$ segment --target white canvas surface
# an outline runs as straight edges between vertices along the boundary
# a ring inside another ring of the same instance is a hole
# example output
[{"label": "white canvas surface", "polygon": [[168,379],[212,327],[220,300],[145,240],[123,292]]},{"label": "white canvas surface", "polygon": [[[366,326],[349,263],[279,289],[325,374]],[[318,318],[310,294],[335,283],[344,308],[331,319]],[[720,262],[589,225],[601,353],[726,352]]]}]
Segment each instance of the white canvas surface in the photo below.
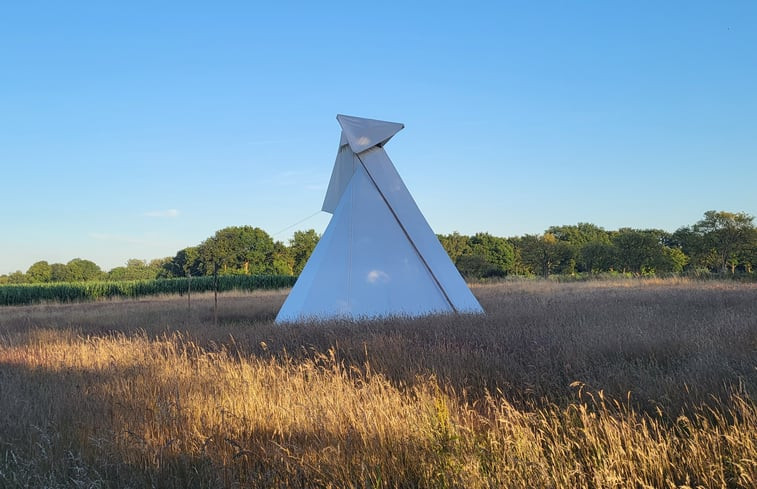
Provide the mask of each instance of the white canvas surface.
[{"label": "white canvas surface", "polygon": [[399,225],[363,168],[359,166],[347,187],[328,227],[277,317],[277,322],[291,322],[303,320],[343,317],[354,318],[367,318],[390,315],[415,316],[453,311],[418,255],[404,235]]},{"label": "white canvas surface", "polygon": [[322,206],[322,210],[333,214],[339,202],[340,198],[350,181],[359,162],[358,158],[346,142],[346,138],[343,137],[344,144],[340,146],[334,166],[325,198]]},{"label": "white canvas surface", "polygon": [[355,319],[397,315],[402,316],[419,316],[436,313],[484,313],[482,309],[429,226],[382,146],[398,131],[403,128],[403,124],[339,115],[337,119],[342,127],[340,146],[322,209],[333,214],[332,219],[279,313],[275,322],[291,322],[337,318]]},{"label": "white canvas surface", "polygon": [[483,309],[473,295],[421,212],[383,148],[375,147],[360,154],[359,157],[374,180],[405,229],[414,244],[443,288],[447,296],[457,312],[482,313]]},{"label": "white canvas surface", "polygon": [[343,115],[339,114],[337,119],[348,142],[351,148],[354,153],[359,153],[374,146],[381,146],[385,143],[400,130],[404,128],[404,124],[356,117]]}]

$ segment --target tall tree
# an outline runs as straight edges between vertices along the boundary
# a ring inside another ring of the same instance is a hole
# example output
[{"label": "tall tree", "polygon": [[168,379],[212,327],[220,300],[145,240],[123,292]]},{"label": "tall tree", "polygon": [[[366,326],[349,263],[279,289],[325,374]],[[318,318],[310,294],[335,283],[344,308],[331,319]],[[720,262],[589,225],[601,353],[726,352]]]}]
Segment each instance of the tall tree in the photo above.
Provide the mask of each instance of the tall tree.
[{"label": "tall tree", "polygon": [[162,265],[164,276],[171,277],[175,277],[198,276],[203,274],[204,272],[199,251],[199,247],[187,247],[177,252],[175,256]]},{"label": "tall tree", "polygon": [[579,246],[591,242],[610,243],[609,233],[603,228],[590,223],[584,223],[580,222],[575,225],[552,226],[547,229],[546,233],[552,234],[556,239],[570,243],[570,244]]},{"label": "tall tree", "polygon": [[455,263],[463,275],[480,277],[504,276],[512,271],[514,263],[514,249],[507,239],[493,236],[487,233],[477,233],[468,239],[468,247],[457,259]]},{"label": "tall tree", "polygon": [[488,261],[481,255],[468,253],[459,256],[455,263],[456,267],[462,276],[467,279],[477,279],[502,276],[500,270],[494,265]]},{"label": "tall tree", "polygon": [[437,235],[437,237],[452,261],[455,262],[463,255],[470,252],[470,238],[455,231],[448,235]]},{"label": "tall tree", "polygon": [[503,276],[511,272],[514,261],[514,251],[512,246],[505,238],[493,236],[488,233],[477,233],[469,239],[470,250],[471,254],[483,256],[488,262],[495,266],[498,274]]},{"label": "tall tree", "polygon": [[272,252],[267,262],[267,267],[264,273],[268,273],[278,275],[293,275],[294,273],[295,260],[292,254],[292,250],[283,243],[279,241],[276,241]]},{"label": "tall tree", "polygon": [[753,224],[754,217],[745,213],[734,213],[714,210],[705,212],[703,219],[697,222],[692,228],[693,233],[699,236],[705,252],[711,252],[717,259],[716,265],[719,270],[724,273],[729,269],[733,273],[745,251],[752,247],[757,239],[757,232]]},{"label": "tall tree", "polygon": [[292,270],[295,275],[299,275],[302,271],[306,263],[319,241],[320,237],[313,228],[306,231],[296,231],[290,241],[289,250],[293,261]]},{"label": "tall tree", "polygon": [[74,258],[65,265],[64,276],[64,281],[69,282],[75,282],[99,280],[103,278],[104,274],[98,265],[89,260],[78,258]]},{"label": "tall tree", "polygon": [[524,241],[524,237],[515,236],[507,238],[507,240],[513,248],[513,257],[514,255],[512,273],[516,275],[528,275],[533,273],[533,272],[530,266],[523,261],[523,249],[526,244]]},{"label": "tall tree", "polygon": [[28,283],[28,278],[24,273],[18,270],[8,275],[6,279],[6,283],[13,284],[21,284]]},{"label": "tall tree", "polygon": [[38,261],[29,267],[26,273],[27,278],[29,282],[34,283],[44,283],[52,281],[52,268],[47,261]]},{"label": "tall tree", "polygon": [[755,266],[757,266],[757,238],[756,236],[751,245],[747,247],[741,252],[740,257],[740,262],[744,269],[744,271],[751,274],[753,271]]},{"label": "tall tree", "polygon": [[213,274],[216,267],[223,273],[235,273],[256,274],[267,273],[271,268],[273,258],[274,246],[273,239],[262,229],[249,226],[235,226],[222,229],[216,232],[213,237],[209,238],[200,245],[198,251],[203,260],[205,274]]},{"label": "tall tree", "polygon": [[614,246],[608,242],[593,241],[584,244],[580,249],[579,254],[579,260],[583,267],[583,271],[592,273],[605,272],[609,271],[615,267],[617,260]]},{"label": "tall tree", "polygon": [[173,257],[164,257],[162,258],[153,259],[148,262],[148,267],[154,271],[156,278],[170,278],[170,276],[167,272],[166,268],[168,264],[172,262]]},{"label": "tall tree", "polygon": [[135,259],[129,259],[125,267],[116,267],[108,272],[108,278],[111,280],[145,280],[156,279],[161,269],[161,264],[160,260],[154,260],[149,263],[145,260]]},{"label": "tall tree", "polygon": [[683,252],[681,248],[665,246],[663,249],[665,264],[665,268],[659,267],[660,271],[667,271],[677,273],[681,273],[689,261],[689,257]]},{"label": "tall tree", "polygon": [[51,282],[62,282],[66,280],[66,265],[61,263],[52,263],[51,266]]},{"label": "tall tree", "polygon": [[640,230],[629,228],[621,228],[612,237],[612,242],[616,252],[616,267],[620,270],[637,274],[641,274],[644,270],[654,270],[655,264],[660,262],[663,253],[663,249],[660,239],[659,232],[654,230]]},{"label": "tall tree", "polygon": [[[579,223],[575,225],[552,226],[545,232],[551,234],[558,240],[566,243],[570,249],[571,256],[563,267],[563,270],[571,273],[575,271],[584,272],[591,271],[594,264],[586,263],[583,259],[586,255],[581,252],[582,248],[592,243],[606,244],[610,244],[610,234],[601,227],[595,225],[590,223]],[[594,252],[598,249],[594,247]]]},{"label": "tall tree", "polygon": [[569,246],[566,242],[559,240],[551,233],[545,233],[540,236],[530,235],[526,235],[520,240],[521,252],[521,258],[523,262],[533,273],[538,274],[546,278],[550,275],[560,270],[572,258],[572,252]]}]

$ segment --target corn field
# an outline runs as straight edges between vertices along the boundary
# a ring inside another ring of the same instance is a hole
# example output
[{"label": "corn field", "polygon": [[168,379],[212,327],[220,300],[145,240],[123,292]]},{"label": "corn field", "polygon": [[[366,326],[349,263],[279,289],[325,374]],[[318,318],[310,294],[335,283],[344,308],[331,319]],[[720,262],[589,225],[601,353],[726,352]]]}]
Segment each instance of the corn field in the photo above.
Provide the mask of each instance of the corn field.
[{"label": "corn field", "polygon": [[[214,290],[214,277],[210,276],[201,277],[127,281],[101,281],[74,283],[0,285],[0,305],[24,305],[45,302],[80,302],[122,297],[127,298],[135,298],[153,295],[166,295],[177,294],[182,295],[188,292],[205,292]],[[223,275],[217,277],[219,292],[238,290],[249,291],[263,289],[275,289],[292,287],[297,277],[277,275]]]}]

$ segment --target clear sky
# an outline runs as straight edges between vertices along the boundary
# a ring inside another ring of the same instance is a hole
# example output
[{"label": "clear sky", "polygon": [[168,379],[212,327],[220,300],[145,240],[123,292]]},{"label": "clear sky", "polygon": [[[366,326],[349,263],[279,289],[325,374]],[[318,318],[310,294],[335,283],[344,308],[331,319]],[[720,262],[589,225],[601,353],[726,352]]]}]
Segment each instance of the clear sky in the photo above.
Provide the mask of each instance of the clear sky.
[{"label": "clear sky", "polygon": [[32,1],[0,3],[0,274],[26,269],[37,260],[64,263],[75,257],[90,259],[107,271],[131,258],[149,259],[170,256],[230,225],[257,225],[284,242],[296,228],[324,230],[330,215],[321,213],[286,231],[285,228],[320,210],[339,141],[338,113],[402,122],[407,126],[385,148],[436,233],[487,231],[500,237],[541,233],[551,225],[590,222],[609,229],[628,227],[674,229],[697,222],[708,209],[757,214],[757,1],[367,2],[44,2]]}]

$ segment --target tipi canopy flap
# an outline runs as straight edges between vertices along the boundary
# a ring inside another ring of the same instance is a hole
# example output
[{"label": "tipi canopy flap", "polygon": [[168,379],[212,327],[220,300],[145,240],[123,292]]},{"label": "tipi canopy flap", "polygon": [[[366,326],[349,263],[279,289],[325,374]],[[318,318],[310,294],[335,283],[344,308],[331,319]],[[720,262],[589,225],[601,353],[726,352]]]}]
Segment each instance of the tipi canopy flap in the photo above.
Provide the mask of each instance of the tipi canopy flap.
[{"label": "tipi canopy flap", "polygon": [[356,154],[376,146],[382,146],[398,131],[404,128],[403,124],[375,120],[342,115],[337,115],[337,119],[343,128],[341,135],[338,153],[322,208],[326,212],[333,213],[341,196],[354,172],[359,161]]},{"label": "tipi canopy flap", "polygon": [[349,116],[339,114],[336,118],[342,128],[343,134],[354,153],[359,153],[374,146],[381,146],[384,144],[399,131],[404,128],[404,124]]},{"label": "tipi canopy flap", "polygon": [[276,322],[291,322],[316,319],[345,318],[357,319],[396,315],[418,316],[436,313],[484,313],[482,309],[456,269],[418,208],[382,146],[390,138],[402,128],[402,124],[338,115],[338,119],[343,129],[341,142],[323,208],[334,215],[276,318]]},{"label": "tipi canopy flap", "polygon": [[344,145],[340,145],[325,198],[322,206],[322,210],[329,213],[333,213],[336,208],[343,193],[351,179],[359,162],[358,158],[346,143]]}]

